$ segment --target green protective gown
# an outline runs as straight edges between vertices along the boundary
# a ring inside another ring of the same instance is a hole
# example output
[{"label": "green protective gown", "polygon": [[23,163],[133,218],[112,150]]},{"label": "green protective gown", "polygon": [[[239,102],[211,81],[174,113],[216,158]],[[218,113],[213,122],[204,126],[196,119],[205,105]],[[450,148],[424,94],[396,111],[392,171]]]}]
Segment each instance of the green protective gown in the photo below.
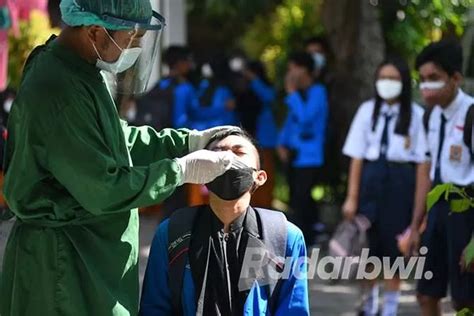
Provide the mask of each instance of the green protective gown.
[{"label": "green protective gown", "polygon": [[168,129],[158,132],[149,127],[129,127],[119,119],[117,110],[98,70],[74,53],[64,47],[53,38],[44,45],[34,50],[26,64],[22,84],[11,113],[8,127],[9,133],[6,150],[6,175],[4,192],[8,203],[17,219],[7,244],[0,286],[0,316],[39,315],[43,316],[68,315],[106,316],[111,315],[136,315],[138,310],[138,231],[139,227],[137,207],[155,204],[168,197],[181,182],[180,169],[173,159],[188,153],[188,131]]}]

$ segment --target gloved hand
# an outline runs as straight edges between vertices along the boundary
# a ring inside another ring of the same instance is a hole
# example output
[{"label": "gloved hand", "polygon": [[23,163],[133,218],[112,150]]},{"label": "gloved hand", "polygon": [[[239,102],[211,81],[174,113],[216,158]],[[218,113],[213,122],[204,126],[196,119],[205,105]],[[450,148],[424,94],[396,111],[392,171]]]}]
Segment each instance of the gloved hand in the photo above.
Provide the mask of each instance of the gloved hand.
[{"label": "gloved hand", "polygon": [[204,149],[210,140],[215,134],[228,130],[235,130],[240,131],[241,129],[235,126],[220,126],[201,131],[195,130],[190,131],[188,141],[189,152],[191,153],[198,150]]},{"label": "gloved hand", "polygon": [[182,174],[182,183],[206,184],[212,181],[217,177],[221,175],[231,167],[234,161],[237,156],[229,151],[223,151],[217,152],[206,150],[199,150],[180,158],[174,158],[180,167]]}]

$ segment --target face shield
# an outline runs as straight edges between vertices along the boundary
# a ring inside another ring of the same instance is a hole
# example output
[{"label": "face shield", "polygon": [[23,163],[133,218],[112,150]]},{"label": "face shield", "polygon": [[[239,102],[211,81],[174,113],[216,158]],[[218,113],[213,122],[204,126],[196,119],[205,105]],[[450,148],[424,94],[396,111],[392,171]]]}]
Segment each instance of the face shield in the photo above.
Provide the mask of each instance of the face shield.
[{"label": "face shield", "polygon": [[[105,60],[96,49],[98,55],[97,66],[102,70],[102,74],[110,91],[115,94],[135,95],[145,92],[156,60],[159,49],[159,41],[162,30],[165,25],[165,19],[158,13],[153,10],[153,17],[148,21],[143,23],[139,23],[105,15],[101,15],[101,20],[107,24],[117,26],[118,31],[114,33],[113,37],[106,31],[113,43],[108,46],[120,54],[114,60]],[[119,41],[116,37],[120,37]]]}]

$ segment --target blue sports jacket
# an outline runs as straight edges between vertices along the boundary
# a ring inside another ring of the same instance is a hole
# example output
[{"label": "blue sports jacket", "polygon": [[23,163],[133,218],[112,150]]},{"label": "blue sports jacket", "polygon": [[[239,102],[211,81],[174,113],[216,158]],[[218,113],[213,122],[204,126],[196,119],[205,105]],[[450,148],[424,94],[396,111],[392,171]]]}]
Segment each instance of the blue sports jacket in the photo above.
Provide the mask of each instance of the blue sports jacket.
[{"label": "blue sports jacket", "polygon": [[324,161],[324,145],[325,141],[328,116],[327,94],[326,89],[322,84],[314,84],[303,92],[294,92],[288,95],[285,100],[288,107],[288,115],[279,136],[279,144],[294,150],[295,156],[291,166],[295,167],[318,167],[323,165]]}]

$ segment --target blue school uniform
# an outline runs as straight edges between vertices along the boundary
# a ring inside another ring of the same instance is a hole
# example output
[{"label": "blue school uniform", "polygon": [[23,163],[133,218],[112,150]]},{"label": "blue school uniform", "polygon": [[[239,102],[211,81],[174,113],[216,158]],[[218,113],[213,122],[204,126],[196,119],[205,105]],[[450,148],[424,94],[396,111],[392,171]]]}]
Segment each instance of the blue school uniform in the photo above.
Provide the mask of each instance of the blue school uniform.
[{"label": "blue school uniform", "polygon": [[288,95],[285,100],[289,111],[285,122],[279,136],[279,144],[289,148],[295,153],[292,162],[292,167],[298,168],[319,167],[323,165],[324,161],[324,147],[328,115],[327,94],[325,87],[320,84],[314,84],[305,91],[299,92],[294,92]]},{"label": "blue school uniform", "polygon": [[273,88],[269,85],[268,85],[260,79],[256,78],[250,82],[250,87],[260,100],[263,105],[261,112],[257,119],[257,124],[256,137],[259,143],[262,148],[275,148],[277,144],[278,129],[275,120],[272,110],[272,104],[275,100],[275,92]]},{"label": "blue school uniform", "polygon": [[195,97],[196,90],[192,84],[188,82],[184,82],[174,83],[172,78],[164,78],[157,83],[160,89],[164,90],[168,89],[173,84],[173,97],[172,116],[171,120],[174,128],[179,128],[186,127],[188,119],[187,113],[187,109],[190,107],[191,103]]},{"label": "blue school uniform", "polygon": [[194,98],[188,109],[188,128],[202,130],[223,125],[237,125],[238,121],[234,110],[230,111],[226,108],[227,101],[234,99],[234,97],[230,89],[224,85],[220,85],[215,88],[210,104],[201,104],[199,97],[203,95],[210,86],[208,81],[204,80],[200,86],[197,94],[198,98]]},{"label": "blue school uniform", "polygon": [[375,100],[369,100],[361,105],[353,121],[342,152],[351,158],[364,160],[362,172],[359,196],[359,213],[365,215],[370,221],[372,225],[369,231],[369,247],[372,255],[389,257],[394,258],[400,255],[397,245],[396,237],[404,231],[410,224],[414,202],[416,178],[416,164],[425,162],[427,146],[425,136],[423,132],[423,109],[416,104],[412,105],[411,121],[407,136],[399,135],[394,132],[398,120],[400,106],[382,103],[376,122],[375,129],[372,128],[372,118],[375,105]]}]

